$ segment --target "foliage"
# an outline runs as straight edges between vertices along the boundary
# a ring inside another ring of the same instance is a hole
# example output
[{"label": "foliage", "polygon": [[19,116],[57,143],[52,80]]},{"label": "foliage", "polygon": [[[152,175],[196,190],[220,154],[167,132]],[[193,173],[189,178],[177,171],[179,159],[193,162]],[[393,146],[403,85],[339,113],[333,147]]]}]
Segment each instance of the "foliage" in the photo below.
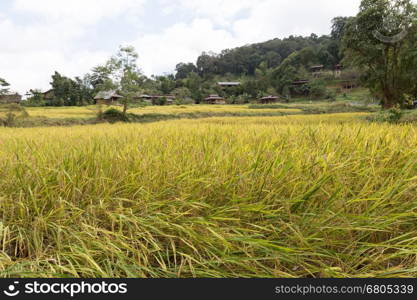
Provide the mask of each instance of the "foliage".
[{"label": "foliage", "polygon": [[376,114],[372,115],[368,117],[368,120],[376,122],[386,122],[394,124],[399,123],[402,118],[404,114],[399,105],[396,106],[391,108],[387,110],[382,111]]},{"label": "foliage", "polygon": [[10,85],[7,81],[1,78],[0,79],[0,95],[3,95],[9,92],[9,88],[8,88]]},{"label": "foliage", "polygon": [[192,95],[191,90],[186,87],[180,87],[173,90],[172,93],[176,98],[178,100],[182,101],[186,101],[191,99]]},{"label": "foliage", "polygon": [[397,105],[404,106],[403,94],[412,92],[416,86],[416,72],[417,56],[415,52],[417,45],[417,24],[415,23],[416,7],[410,0],[397,0],[393,1],[383,0],[362,0],[359,14],[347,24],[343,41],[346,56],[345,62],[357,67],[362,73],[364,83],[375,93],[383,95],[383,106],[388,109]]},{"label": "foliage", "polygon": [[118,90],[123,97],[120,102],[123,104],[123,114],[126,115],[129,105],[137,94],[142,92],[141,85],[144,80],[140,70],[138,67],[137,62],[139,56],[134,47],[130,46],[120,47],[116,55],[111,57],[104,66],[100,66],[96,68],[96,75],[101,74],[102,78],[100,80],[103,82],[100,88],[107,88],[112,87],[116,90]]},{"label": "foliage", "polygon": [[308,86],[309,90],[308,92],[310,97],[315,99],[324,98],[327,94],[328,90],[327,92],[326,84],[324,81],[320,80],[315,80],[311,82],[310,82]]},{"label": "foliage", "polygon": [[120,122],[128,122],[129,120],[126,114],[117,109],[113,108],[109,108],[111,109],[108,109],[102,113],[99,112],[98,118],[101,120],[107,121],[111,123]]},{"label": "foliage", "polygon": [[167,98],[165,97],[161,97],[157,99],[156,98],[155,104],[161,106],[166,105],[167,103]]},{"label": "foliage", "polygon": [[45,106],[46,104],[42,93],[41,90],[36,89],[32,90],[32,88],[29,92],[30,96],[27,99],[24,104],[25,106],[38,107]]},{"label": "foliage", "polygon": [[159,91],[164,95],[166,95],[171,94],[176,87],[176,83],[174,75],[168,75],[166,76],[156,76],[153,78],[157,89]]},{"label": "foliage", "polygon": [[[51,85],[53,90],[53,97],[52,101],[46,104],[54,106],[81,106],[87,104],[91,104],[93,101],[92,90],[86,81],[81,79],[77,77],[73,79],[66,77],[57,72],[56,71],[52,77]],[[41,97],[37,91],[32,91],[32,101],[36,104],[43,103]]]},{"label": "foliage", "polygon": [[16,125],[17,121],[30,117],[26,109],[25,108],[18,104],[7,104],[9,105],[1,106],[0,109],[0,113],[4,114],[4,117],[0,117],[0,124],[7,127],[12,127]]},{"label": "foliage", "polygon": [[176,72],[175,79],[178,80],[186,79],[189,75],[191,73],[197,73],[197,67],[192,63],[179,63],[176,67]]}]

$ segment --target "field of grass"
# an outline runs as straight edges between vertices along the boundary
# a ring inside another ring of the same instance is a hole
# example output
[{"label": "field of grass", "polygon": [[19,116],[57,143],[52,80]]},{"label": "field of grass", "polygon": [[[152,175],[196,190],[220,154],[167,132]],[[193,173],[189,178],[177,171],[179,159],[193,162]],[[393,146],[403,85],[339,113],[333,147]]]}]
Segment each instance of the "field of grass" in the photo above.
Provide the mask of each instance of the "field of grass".
[{"label": "field of grass", "polygon": [[[282,103],[270,105],[260,105],[256,104],[240,105],[187,105],[157,106],[131,107],[128,111],[128,121],[135,123],[149,123],[163,121],[185,119],[200,119],[214,117],[276,117],[292,115],[324,114],[358,112],[371,113],[378,111],[379,107],[371,105],[358,104],[347,101],[330,102],[326,101],[314,101],[302,102],[298,101],[293,103]],[[112,117],[108,118],[98,117],[100,111],[103,112],[111,108],[121,111],[121,106],[96,106],[75,107],[26,107],[24,112],[20,111],[14,112],[15,116],[11,121],[8,116],[9,109],[8,106],[0,106],[0,126],[4,125],[8,127],[24,127],[28,128],[35,127],[62,126],[91,125],[108,122],[114,122],[121,119]]]},{"label": "field of grass", "polygon": [[[249,109],[247,105],[193,105],[181,106],[173,105],[171,106],[150,106],[134,108],[130,108],[129,112],[141,115],[157,114],[166,115],[176,115],[186,113],[204,113],[212,115],[221,114],[219,115],[228,114],[254,114],[256,113]],[[98,106],[86,106],[82,107],[30,107],[26,109],[31,117],[41,117],[57,119],[86,118],[95,118],[99,108]],[[263,113],[274,113],[278,112],[289,113],[298,113],[302,111],[299,109],[282,109],[278,110],[274,109],[265,109]],[[109,107],[103,105],[102,109],[108,109]]]},{"label": "field of grass", "polygon": [[102,124],[91,126],[35,128],[0,128],[0,277],[40,276],[45,277],[411,277],[417,276],[417,140],[417,129],[411,125],[393,125],[365,122],[362,113],[276,117],[211,118],[196,120],[175,120],[144,124]]}]

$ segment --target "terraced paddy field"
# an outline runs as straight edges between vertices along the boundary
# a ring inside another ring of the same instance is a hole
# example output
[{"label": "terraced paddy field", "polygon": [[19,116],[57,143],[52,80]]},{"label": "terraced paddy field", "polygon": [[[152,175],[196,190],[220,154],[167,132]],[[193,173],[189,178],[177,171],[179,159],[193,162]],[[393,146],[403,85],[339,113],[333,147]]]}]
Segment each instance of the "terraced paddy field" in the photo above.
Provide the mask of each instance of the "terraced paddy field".
[{"label": "terraced paddy field", "polygon": [[83,126],[35,128],[0,128],[0,277],[333,277],[417,277],[417,128],[412,125],[394,125],[370,123],[364,120],[366,113],[342,114],[298,115],[275,117],[220,117],[192,120],[174,120],[143,124],[103,124]]}]

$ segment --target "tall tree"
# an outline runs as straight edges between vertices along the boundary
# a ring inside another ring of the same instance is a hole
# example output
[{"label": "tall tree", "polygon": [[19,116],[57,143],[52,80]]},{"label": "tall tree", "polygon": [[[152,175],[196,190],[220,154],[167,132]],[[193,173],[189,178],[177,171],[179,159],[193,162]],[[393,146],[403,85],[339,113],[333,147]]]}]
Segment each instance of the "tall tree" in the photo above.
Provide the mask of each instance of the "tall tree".
[{"label": "tall tree", "polygon": [[197,67],[192,63],[178,63],[176,67],[176,73],[175,78],[178,80],[184,79],[192,72],[197,72]]},{"label": "tall tree", "polygon": [[112,80],[113,84],[119,89],[123,97],[122,99],[123,107],[123,113],[126,114],[130,103],[131,103],[136,93],[142,90],[140,86],[143,82],[143,78],[140,69],[138,68],[137,61],[139,56],[134,47],[130,46],[125,47],[121,47],[116,55],[109,59],[104,69]]},{"label": "tall tree", "polygon": [[390,108],[396,105],[405,105],[405,95],[411,92],[410,88],[415,87],[415,75],[417,39],[415,18],[416,14],[416,6],[409,0],[362,0],[359,14],[346,25],[343,41],[343,45],[345,52],[344,64],[350,64],[357,67],[362,73],[364,83],[376,94],[381,95],[383,108]]}]

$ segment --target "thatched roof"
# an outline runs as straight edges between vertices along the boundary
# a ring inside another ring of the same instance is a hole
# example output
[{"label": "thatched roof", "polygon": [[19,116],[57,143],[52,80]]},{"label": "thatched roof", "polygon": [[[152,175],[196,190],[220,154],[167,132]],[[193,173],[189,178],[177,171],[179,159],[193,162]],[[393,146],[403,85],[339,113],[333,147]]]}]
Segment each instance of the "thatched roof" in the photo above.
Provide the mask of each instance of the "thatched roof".
[{"label": "thatched roof", "polygon": [[94,99],[97,100],[109,100],[113,98],[122,98],[122,96],[118,95],[116,91],[101,91],[96,95]]}]

